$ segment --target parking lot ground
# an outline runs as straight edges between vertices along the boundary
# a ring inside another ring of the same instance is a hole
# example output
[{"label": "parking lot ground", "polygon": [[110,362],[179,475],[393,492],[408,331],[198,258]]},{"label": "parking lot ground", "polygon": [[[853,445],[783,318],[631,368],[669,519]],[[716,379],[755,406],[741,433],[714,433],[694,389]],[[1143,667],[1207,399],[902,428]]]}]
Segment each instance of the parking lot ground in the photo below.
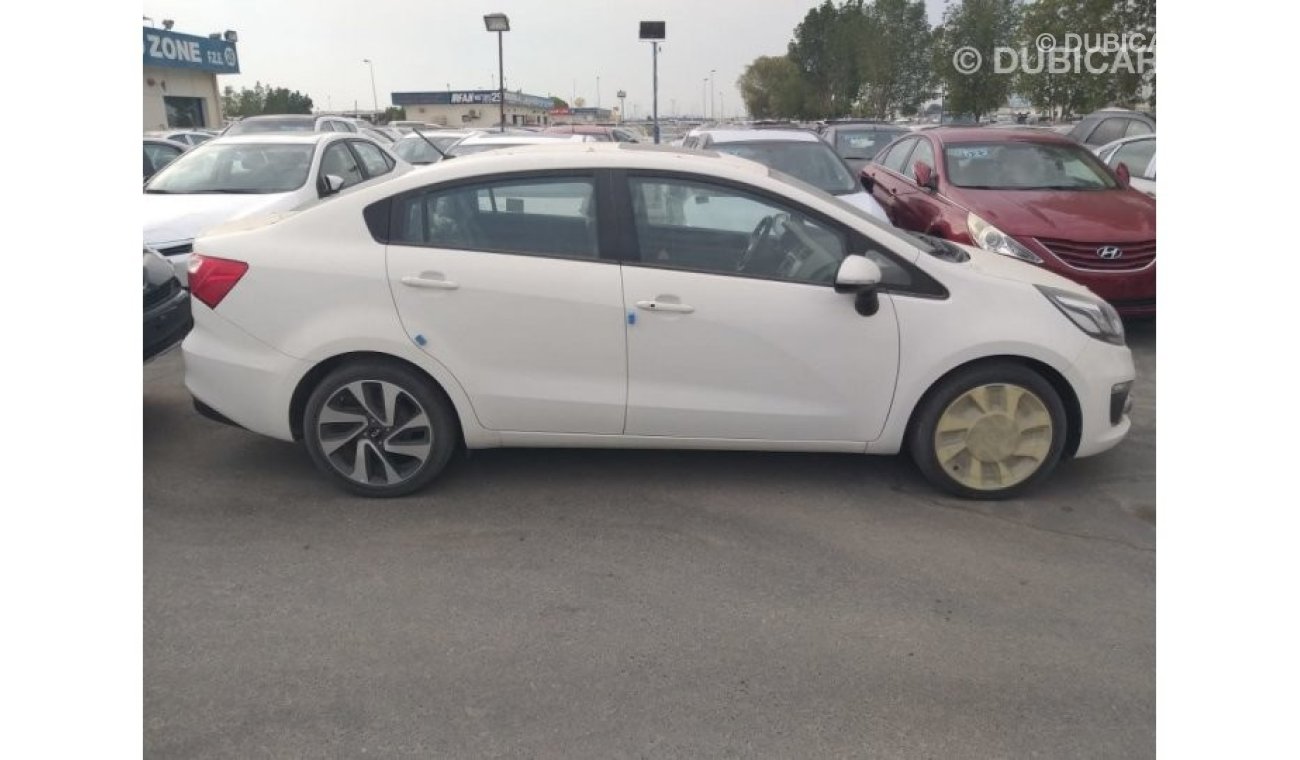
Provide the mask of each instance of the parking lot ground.
[{"label": "parking lot ground", "polygon": [[144,368],[144,745],[148,757],[532,757],[565,758],[677,757],[1138,758],[1155,755],[1155,325],[1129,326],[1139,369],[1131,436],[1114,451],[1063,465],[1043,487],[1020,501],[982,503],[942,497],[902,458],[839,455],[490,449],[459,458],[428,492],[395,501],[369,501],[343,494],[316,474],[303,449],[201,419],[190,407],[178,351]]}]

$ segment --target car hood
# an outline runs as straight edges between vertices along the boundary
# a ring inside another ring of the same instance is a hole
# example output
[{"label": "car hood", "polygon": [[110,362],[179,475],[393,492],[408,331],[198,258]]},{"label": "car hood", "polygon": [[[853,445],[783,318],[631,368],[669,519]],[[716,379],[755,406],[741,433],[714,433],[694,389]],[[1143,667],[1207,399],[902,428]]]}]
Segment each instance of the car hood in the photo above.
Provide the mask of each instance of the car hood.
[{"label": "car hood", "polygon": [[953,196],[960,204],[1008,234],[1018,237],[1039,237],[1090,242],[1120,243],[1152,240],[1156,238],[1156,213],[1154,200],[1135,190],[1067,191],[1020,191],[956,189]]},{"label": "car hood", "polygon": [[1073,292],[1095,295],[1086,287],[1039,266],[1008,256],[987,251],[974,246],[955,243],[970,254],[970,260],[964,264],[984,276],[1036,285],[1042,285]]},{"label": "car hood", "polygon": [[294,206],[295,193],[283,193],[259,195],[215,194],[146,194],[144,196],[144,215],[143,240],[146,245],[164,244],[190,240],[206,230],[232,220],[289,209]]}]

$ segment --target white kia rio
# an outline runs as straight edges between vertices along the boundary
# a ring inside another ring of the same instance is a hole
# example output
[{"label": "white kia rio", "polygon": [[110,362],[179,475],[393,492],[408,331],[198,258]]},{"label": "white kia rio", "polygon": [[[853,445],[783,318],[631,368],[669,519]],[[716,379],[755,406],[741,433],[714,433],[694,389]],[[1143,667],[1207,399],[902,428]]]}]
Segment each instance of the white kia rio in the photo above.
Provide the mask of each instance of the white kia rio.
[{"label": "white kia rio", "polygon": [[367,496],[396,496],[420,489],[435,479],[458,447],[601,447],[731,449],[894,454],[906,449],[935,486],[969,498],[1007,498],[1043,479],[1063,457],[1096,455],[1124,438],[1134,367],[1116,311],[1081,286],[1008,257],[899,232],[844,201],[756,163],[720,154],[637,144],[587,144],[511,148],[443,162],[287,215],[235,223],[198,239],[190,266],[195,326],[183,345],[187,385],[201,413],[278,439],[301,441],[320,470],[345,488]]}]

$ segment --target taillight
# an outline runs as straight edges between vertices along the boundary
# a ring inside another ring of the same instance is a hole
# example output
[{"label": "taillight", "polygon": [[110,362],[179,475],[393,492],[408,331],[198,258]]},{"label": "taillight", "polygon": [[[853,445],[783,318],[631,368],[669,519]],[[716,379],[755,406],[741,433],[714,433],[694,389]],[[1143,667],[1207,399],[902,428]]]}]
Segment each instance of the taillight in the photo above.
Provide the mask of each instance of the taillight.
[{"label": "taillight", "polygon": [[237,283],[248,269],[248,264],[244,262],[213,257],[192,253],[189,258],[188,267],[188,279],[192,296],[214,310],[217,306]]}]

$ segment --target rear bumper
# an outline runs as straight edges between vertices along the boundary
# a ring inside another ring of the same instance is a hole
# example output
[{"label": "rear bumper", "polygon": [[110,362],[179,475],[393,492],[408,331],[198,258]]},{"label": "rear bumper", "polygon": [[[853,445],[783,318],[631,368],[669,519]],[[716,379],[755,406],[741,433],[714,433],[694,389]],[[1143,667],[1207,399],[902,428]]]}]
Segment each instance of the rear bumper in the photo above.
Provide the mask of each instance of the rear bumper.
[{"label": "rear bumper", "polygon": [[200,303],[195,305],[195,326],[182,345],[185,363],[185,385],[206,417],[209,411],[231,423],[257,433],[284,440],[293,440],[289,417],[290,400],[297,382],[308,369],[306,363],[279,351],[249,334]]}]

